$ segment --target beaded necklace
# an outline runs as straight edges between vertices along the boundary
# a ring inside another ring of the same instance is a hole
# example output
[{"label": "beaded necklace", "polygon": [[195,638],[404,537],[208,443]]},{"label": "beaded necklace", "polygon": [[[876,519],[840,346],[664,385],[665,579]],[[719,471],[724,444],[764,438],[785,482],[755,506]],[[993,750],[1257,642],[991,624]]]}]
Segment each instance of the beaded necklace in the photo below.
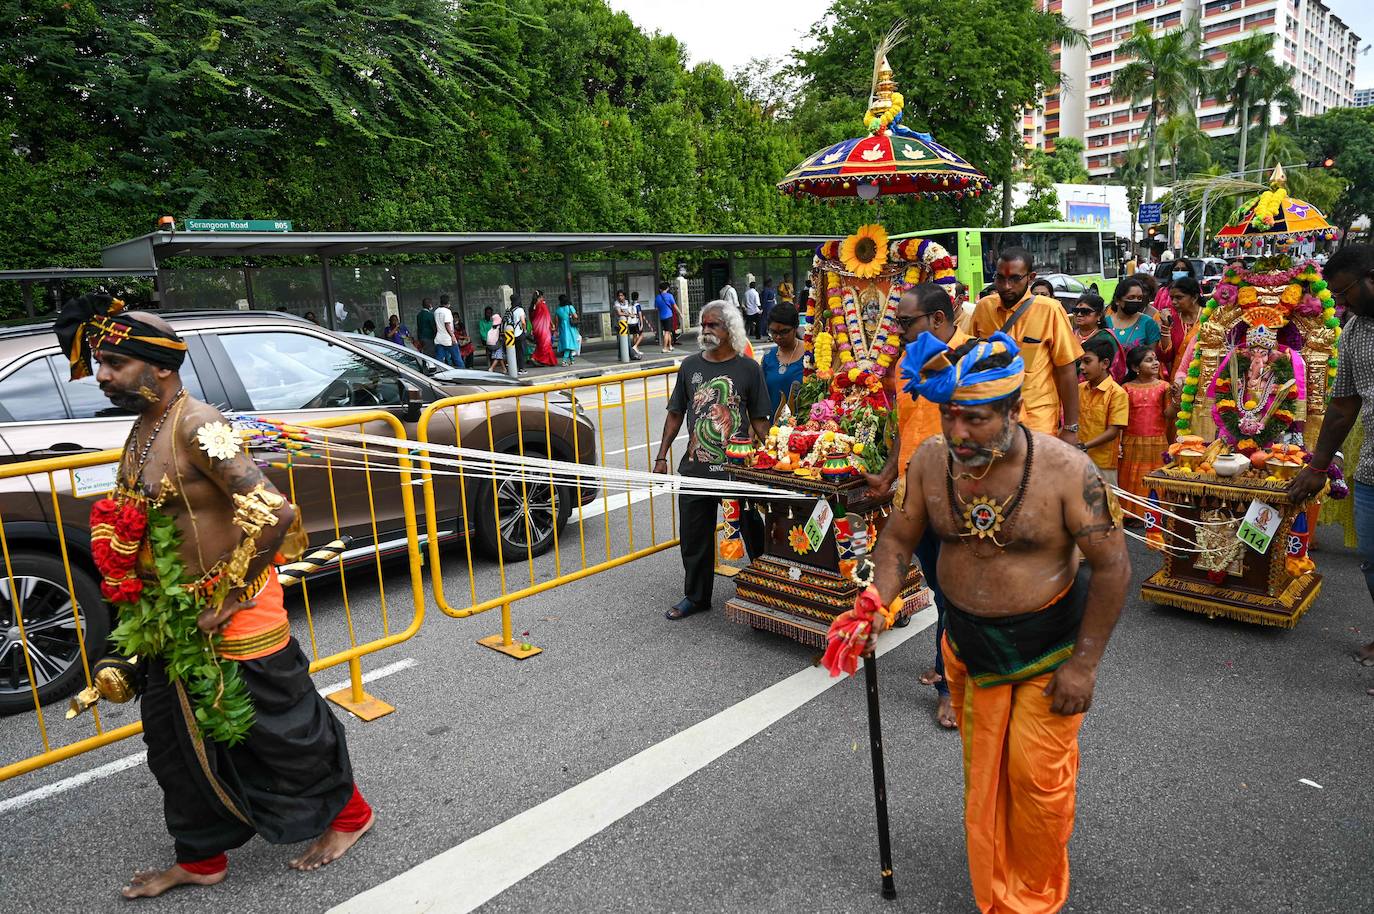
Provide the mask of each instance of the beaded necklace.
[{"label": "beaded necklace", "polygon": [[[959,534],[961,538],[976,537],[975,543],[989,539],[997,549],[1005,549],[1007,544],[997,539],[997,534],[1010,524],[1019,508],[1031,474],[1033,459],[1033,437],[1025,426],[1020,426],[1026,441],[1026,452],[1022,475],[1016,490],[1006,499],[1000,503],[986,496],[979,496],[965,503],[955,487],[952,455],[947,452],[947,498],[951,519],[956,529],[962,525],[965,529]],[[956,505],[962,509],[962,517],[956,509]]]},{"label": "beaded necklace", "polygon": [[[148,439],[138,456],[133,474],[124,476],[125,489],[141,495],[140,483],[143,470],[150,455],[151,449],[157,438],[161,428],[175,405],[187,394],[184,386],[174,395],[153,427]],[[128,458],[137,439],[143,416],[141,414],[135,421],[125,445],[125,451],[121,461],[121,470],[128,465]]]}]

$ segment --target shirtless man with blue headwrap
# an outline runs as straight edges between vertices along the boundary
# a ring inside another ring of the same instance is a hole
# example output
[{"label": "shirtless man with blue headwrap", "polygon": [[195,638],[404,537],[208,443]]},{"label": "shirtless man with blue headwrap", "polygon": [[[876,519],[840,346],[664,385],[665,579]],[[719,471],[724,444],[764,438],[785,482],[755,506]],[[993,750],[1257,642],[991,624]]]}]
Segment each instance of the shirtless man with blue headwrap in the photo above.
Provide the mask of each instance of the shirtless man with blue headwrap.
[{"label": "shirtless man with blue headwrap", "polygon": [[[946,601],[945,668],[965,750],[965,822],[970,873],[976,902],[983,912],[1055,912],[1068,900],[1068,845],[1074,819],[1079,729],[1092,700],[1098,666],[1123,604],[1130,568],[1115,500],[1085,453],[1051,435],[1031,431],[1019,421],[1024,366],[1015,342],[1000,332],[953,349],[926,332],[908,347],[907,391],[940,404],[942,435],[926,439],[909,462],[903,495],[878,540],[873,556],[873,583],[834,625],[827,664],[848,669],[869,642],[864,621],[877,633],[891,623],[883,609],[897,598],[914,547],[928,524],[942,541],[937,570]],[[1080,550],[1092,574],[1080,570]]]}]

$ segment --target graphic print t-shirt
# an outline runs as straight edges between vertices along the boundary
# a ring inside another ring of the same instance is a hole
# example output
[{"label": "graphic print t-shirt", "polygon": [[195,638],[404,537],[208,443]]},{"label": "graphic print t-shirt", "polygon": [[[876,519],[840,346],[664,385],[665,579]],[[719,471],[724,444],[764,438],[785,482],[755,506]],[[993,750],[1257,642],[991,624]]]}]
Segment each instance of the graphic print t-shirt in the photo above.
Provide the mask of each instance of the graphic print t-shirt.
[{"label": "graphic print t-shirt", "polygon": [[703,477],[725,476],[725,449],[732,437],[750,435],[750,419],[770,416],[770,404],[762,368],[754,360],[738,355],[726,362],[711,362],[698,352],[683,360],[667,409],[683,415],[688,437],[685,451],[677,469],[680,475]]}]

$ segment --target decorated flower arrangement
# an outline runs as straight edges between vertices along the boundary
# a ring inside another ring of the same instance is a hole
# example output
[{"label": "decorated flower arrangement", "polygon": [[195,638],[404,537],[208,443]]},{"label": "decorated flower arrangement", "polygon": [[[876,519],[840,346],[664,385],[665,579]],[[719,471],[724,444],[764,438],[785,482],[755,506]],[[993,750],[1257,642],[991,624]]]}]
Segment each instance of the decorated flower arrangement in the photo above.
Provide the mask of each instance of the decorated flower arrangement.
[{"label": "decorated flower arrangement", "polygon": [[818,377],[807,380],[796,398],[797,415],[805,418],[798,425],[783,421],[771,428],[768,436],[752,457],[752,467],[816,478],[842,479],[861,472],[877,472],[886,461],[888,430],[893,415],[881,381],[874,373],[852,368],[827,382]]},{"label": "decorated flower arrangement", "polygon": [[[943,247],[931,240],[914,238],[890,242],[881,226],[868,224],[846,239],[829,241],[817,247],[812,294],[801,321],[805,356],[804,368],[828,380],[855,369],[885,377],[901,356],[901,332],[896,320],[897,307],[906,285],[931,280],[952,290],[955,283],[954,261]],[[868,284],[877,289],[882,304],[877,314],[864,314],[859,299]]]},{"label": "decorated flower arrangement", "polygon": [[[1339,338],[1340,322],[1335,312],[1332,294],[1314,261],[1305,261],[1295,266],[1287,256],[1259,259],[1251,271],[1235,265],[1226,270],[1211,297],[1206,301],[1199,318],[1200,325],[1217,318],[1217,310],[1238,305],[1243,309],[1247,323],[1279,327],[1288,323],[1293,315],[1311,318],[1320,315],[1323,326],[1331,330],[1335,339]],[[1207,383],[1201,378],[1202,348],[1195,347],[1182,392],[1176,427],[1186,433],[1192,426],[1193,412],[1200,389]],[[1239,411],[1234,404],[1224,409],[1224,417],[1218,417],[1218,427],[1234,435],[1232,445],[1245,441],[1249,435],[1239,433]],[[1260,290],[1281,288],[1277,304],[1261,304]],[[1327,385],[1334,381],[1338,355],[1333,347],[1327,362]],[[1293,406],[1297,393],[1291,390],[1281,406]],[[1287,372],[1292,375],[1291,364]]]},{"label": "decorated flower arrangement", "polygon": [[1295,359],[1301,365],[1300,356],[1281,345],[1276,357],[1267,361],[1267,369],[1273,374],[1273,384],[1264,404],[1252,398],[1238,404],[1237,377],[1248,377],[1254,367],[1253,361],[1264,356],[1238,349],[1228,355],[1234,369],[1231,376],[1217,376],[1209,390],[1214,399],[1213,416],[1220,436],[1239,452],[1248,456],[1258,449],[1272,444],[1289,431],[1301,431],[1301,425],[1297,420],[1297,405],[1303,392],[1295,372]]}]

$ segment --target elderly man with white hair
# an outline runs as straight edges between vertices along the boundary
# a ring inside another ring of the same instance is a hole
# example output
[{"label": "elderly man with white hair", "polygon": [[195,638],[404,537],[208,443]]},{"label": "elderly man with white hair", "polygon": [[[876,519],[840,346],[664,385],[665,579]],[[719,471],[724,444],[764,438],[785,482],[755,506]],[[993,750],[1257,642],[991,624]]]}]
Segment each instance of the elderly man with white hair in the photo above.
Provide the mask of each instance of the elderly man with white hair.
[{"label": "elderly man with white hair", "polygon": [[[708,303],[700,312],[699,352],[682,361],[668,407],[654,472],[668,473],[667,451],[686,419],[689,438],[678,468],[679,475],[726,479],[726,448],[731,438],[753,434],[760,439],[767,437],[771,419],[770,400],[761,366],[746,355],[748,343],[740,310],[726,301],[718,300]],[[684,598],[665,613],[673,621],[712,608],[712,592],[715,573],[714,534],[720,497],[711,495],[679,494],[679,529],[685,576]],[[753,511],[742,511],[741,530],[748,554],[755,557],[763,550],[763,523]]]}]

